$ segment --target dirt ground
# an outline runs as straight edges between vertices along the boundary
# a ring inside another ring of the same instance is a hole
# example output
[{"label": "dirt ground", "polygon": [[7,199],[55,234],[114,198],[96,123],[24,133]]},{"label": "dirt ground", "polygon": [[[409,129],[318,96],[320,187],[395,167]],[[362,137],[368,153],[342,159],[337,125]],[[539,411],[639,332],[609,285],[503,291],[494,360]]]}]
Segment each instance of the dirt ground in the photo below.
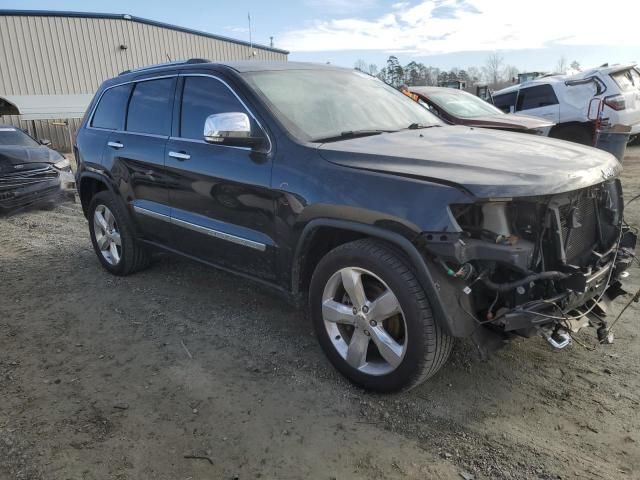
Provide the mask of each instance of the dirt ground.
[{"label": "dirt ground", "polygon": [[[114,278],[101,269],[91,249],[87,226],[79,205],[67,203],[50,210],[18,214],[0,222],[0,479],[387,479],[625,479],[640,478],[640,342],[638,336],[638,304],[632,304],[616,326],[616,343],[596,347],[593,330],[577,337],[594,352],[575,343],[564,351],[553,351],[539,338],[516,341],[486,362],[474,361],[469,345],[460,341],[447,365],[436,377],[409,393],[385,396],[368,394],[342,380],[325,359],[304,316],[260,287],[180,258],[161,255],[149,270],[127,278]],[[633,148],[626,159],[624,178],[627,199],[640,193],[640,148]],[[640,226],[640,199],[627,211],[627,221]],[[632,270],[629,291],[640,288],[638,267]],[[617,312],[629,297],[617,301]]]}]

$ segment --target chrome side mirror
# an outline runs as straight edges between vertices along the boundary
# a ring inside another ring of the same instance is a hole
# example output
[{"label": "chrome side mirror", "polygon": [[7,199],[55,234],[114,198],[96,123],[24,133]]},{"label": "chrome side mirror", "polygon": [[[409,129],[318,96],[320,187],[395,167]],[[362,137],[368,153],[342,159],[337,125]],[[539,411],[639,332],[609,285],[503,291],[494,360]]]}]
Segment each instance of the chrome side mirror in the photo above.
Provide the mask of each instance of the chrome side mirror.
[{"label": "chrome side mirror", "polygon": [[251,137],[251,124],[248,115],[242,112],[230,112],[210,115],[206,118],[204,128],[204,140],[209,143],[237,146],[253,147],[259,145],[263,140],[261,137]]}]

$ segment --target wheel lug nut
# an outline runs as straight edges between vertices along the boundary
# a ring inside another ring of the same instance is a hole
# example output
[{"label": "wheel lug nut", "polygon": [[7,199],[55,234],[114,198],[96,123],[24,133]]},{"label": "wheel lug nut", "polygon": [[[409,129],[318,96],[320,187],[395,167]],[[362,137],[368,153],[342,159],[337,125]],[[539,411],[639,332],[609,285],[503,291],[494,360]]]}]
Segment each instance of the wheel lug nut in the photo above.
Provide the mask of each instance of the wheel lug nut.
[{"label": "wheel lug nut", "polygon": [[363,306],[362,310],[363,312],[363,313],[367,314],[369,311],[369,307],[367,306]]},{"label": "wheel lug nut", "polygon": [[377,322],[375,320],[371,320],[370,323],[370,325],[374,327],[377,326]]},{"label": "wheel lug nut", "polygon": [[358,311],[356,307],[355,308],[354,306],[352,310],[354,315],[358,313]]},{"label": "wheel lug nut", "polygon": [[364,333],[366,336],[370,336],[370,332],[368,330],[364,330]]}]

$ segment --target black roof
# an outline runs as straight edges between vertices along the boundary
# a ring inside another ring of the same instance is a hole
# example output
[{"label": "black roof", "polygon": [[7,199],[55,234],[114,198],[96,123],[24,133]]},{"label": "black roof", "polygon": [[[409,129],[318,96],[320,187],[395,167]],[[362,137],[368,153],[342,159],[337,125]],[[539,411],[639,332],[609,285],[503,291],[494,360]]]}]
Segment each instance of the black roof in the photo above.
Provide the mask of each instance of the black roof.
[{"label": "black roof", "polygon": [[[211,68],[222,67],[234,70],[239,73],[262,71],[308,70],[352,70],[336,66],[318,63],[278,61],[261,61],[253,60],[221,62],[195,58],[193,59],[176,61],[165,63],[150,65],[126,71],[120,73],[120,76],[127,75],[135,75],[147,73],[158,73],[159,70],[171,71],[180,70],[185,67]],[[111,84],[111,79],[107,81]]]},{"label": "black roof", "polygon": [[301,62],[277,61],[261,61],[243,60],[245,61],[212,62],[229,67],[241,73],[247,72],[260,71],[287,70],[316,70],[320,69],[329,70],[345,70],[345,68],[321,63]]},{"label": "black roof", "polygon": [[244,41],[175,25],[125,14],[113,14],[107,13],[85,12],[44,10],[20,10],[0,9],[0,16],[24,16],[57,17],[89,18],[104,19],[112,19],[127,20],[154,26],[202,36],[214,39],[233,43],[245,46],[252,46],[259,49],[271,51],[284,54],[289,54],[289,51],[266,46],[259,44],[254,44]]}]

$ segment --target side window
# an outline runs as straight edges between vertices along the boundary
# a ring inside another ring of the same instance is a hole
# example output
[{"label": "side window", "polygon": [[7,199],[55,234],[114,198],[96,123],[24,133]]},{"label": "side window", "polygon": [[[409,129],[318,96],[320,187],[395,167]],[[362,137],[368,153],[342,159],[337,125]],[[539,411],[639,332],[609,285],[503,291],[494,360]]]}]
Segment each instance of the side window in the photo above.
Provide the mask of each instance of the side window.
[{"label": "side window", "polygon": [[102,128],[114,130],[120,130],[124,128],[124,124],[127,102],[128,102],[132,86],[127,84],[111,88],[105,91],[101,98],[93,116],[91,123],[92,127]]},{"label": "side window", "polygon": [[516,111],[519,111],[543,107],[558,104],[558,100],[553,89],[550,85],[541,85],[537,86],[521,89],[518,99]]},{"label": "side window", "polygon": [[499,95],[493,97],[493,102],[495,106],[501,110],[506,113],[510,113],[510,107],[515,105],[517,94],[517,92],[512,92]]},{"label": "side window", "polygon": [[[201,140],[203,139],[205,119],[210,115],[220,113],[241,112],[247,113],[244,107],[227,86],[215,79],[207,77],[185,77],[182,101],[181,116],[180,137],[184,138]],[[252,120],[252,129],[256,128]]]},{"label": "side window", "polygon": [[137,82],[135,86],[129,104],[126,126],[126,130],[130,132],[155,134],[169,136],[171,132],[172,110],[176,79],[172,78]]}]

